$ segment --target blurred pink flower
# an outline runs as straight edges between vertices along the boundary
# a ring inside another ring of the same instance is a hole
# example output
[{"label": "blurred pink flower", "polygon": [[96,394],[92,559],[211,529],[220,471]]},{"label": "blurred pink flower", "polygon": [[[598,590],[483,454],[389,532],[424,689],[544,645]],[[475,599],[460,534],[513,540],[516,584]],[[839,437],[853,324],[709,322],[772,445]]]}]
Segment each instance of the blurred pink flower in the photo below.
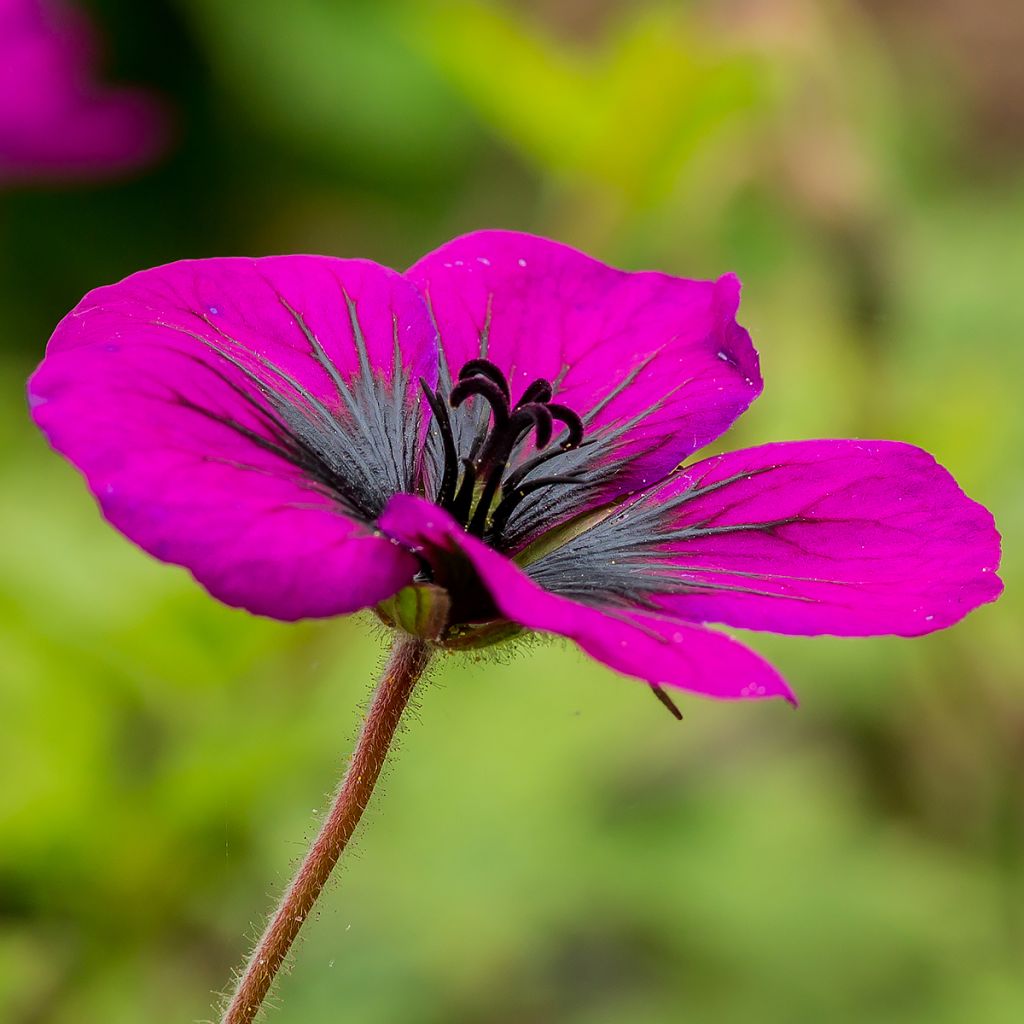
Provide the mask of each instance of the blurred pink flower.
[{"label": "blurred pink flower", "polygon": [[102,87],[94,78],[97,61],[96,41],[90,25],[80,13],[55,0],[0,0],[0,183],[106,177],[127,172],[155,158],[165,146],[168,122],[163,105],[139,89]]},{"label": "blurred pink flower", "polygon": [[707,282],[615,270],[557,242],[511,232],[483,231],[449,242],[401,274],[368,261],[309,256],[185,261],[149,270],[90,293],[60,324],[28,389],[34,417],[53,445],[83,471],[108,520],[155,557],[186,566],[214,597],[281,620],[370,609],[440,646],[481,645],[522,628],[563,635],[616,671],[718,698],[793,697],[776,670],[743,645],[703,623],[796,634],[917,635],[946,627],[999,594],[999,538],[989,511],[966,497],[949,474],[921,449],[893,441],[819,440],[768,444],[680,465],[726,430],[762,390],[757,353],[736,318],[740,284],[734,276]]}]

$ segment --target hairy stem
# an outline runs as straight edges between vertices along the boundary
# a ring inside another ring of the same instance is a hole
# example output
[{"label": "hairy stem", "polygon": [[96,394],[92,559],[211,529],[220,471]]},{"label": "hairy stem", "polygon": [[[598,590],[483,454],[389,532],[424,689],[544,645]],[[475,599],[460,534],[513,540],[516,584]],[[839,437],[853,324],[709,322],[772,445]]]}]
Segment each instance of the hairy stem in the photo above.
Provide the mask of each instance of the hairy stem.
[{"label": "hairy stem", "polygon": [[399,633],[376,691],[353,754],[329,814],[312,846],[248,961],[221,1024],[250,1024],[256,1017],[301,927],[320,894],[341,854],[349,842],[368,803],[409,699],[430,657],[430,649],[425,642]]}]

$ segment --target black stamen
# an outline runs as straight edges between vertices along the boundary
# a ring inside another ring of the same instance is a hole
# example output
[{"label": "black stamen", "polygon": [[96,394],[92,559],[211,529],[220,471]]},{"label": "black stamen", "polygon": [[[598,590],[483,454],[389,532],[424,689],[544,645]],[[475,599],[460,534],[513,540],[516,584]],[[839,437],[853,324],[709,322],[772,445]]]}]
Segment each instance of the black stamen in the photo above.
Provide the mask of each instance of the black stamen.
[{"label": "black stamen", "polygon": [[547,408],[554,419],[563,423],[568,429],[569,437],[560,444],[562,450],[579,447],[583,438],[583,423],[581,419],[574,411],[563,405],[548,402]]},{"label": "black stamen", "polygon": [[[489,416],[474,407],[470,421],[476,434],[468,444],[464,432],[457,433],[440,391],[433,391],[421,380],[425,396],[438,424],[441,442],[442,478],[434,500],[449,511],[468,532],[496,543],[518,504],[529,494],[543,487],[581,482],[572,474],[539,478],[524,483],[525,476],[549,457],[582,445],[583,422],[573,410],[551,402],[553,384],[542,378],[535,379],[512,407],[508,382],[503,372],[487,358],[477,358],[463,365],[446,404],[457,411],[469,398],[481,396],[489,407]],[[508,465],[530,433],[538,454],[508,474]],[[558,453],[545,452],[554,435],[555,421],[565,425]],[[496,509],[491,508],[500,489],[502,495]]]},{"label": "black stamen", "polygon": [[477,375],[485,377],[498,385],[501,389],[507,403],[511,402],[510,388],[506,377],[499,367],[489,360],[481,358],[471,360],[464,365],[459,372],[459,379],[463,380]]},{"label": "black stamen", "polygon": [[439,391],[431,391],[424,379],[420,377],[420,383],[427,401],[431,409],[441,434],[443,449],[444,465],[442,481],[435,500],[442,507],[447,507],[453,498],[457,479],[457,454],[450,420],[447,409]]},{"label": "black stamen", "polygon": [[501,429],[508,420],[510,412],[508,402],[500,386],[488,378],[481,375],[476,375],[467,378],[463,378],[451,389],[449,403],[453,408],[457,408],[470,397],[479,396],[484,398],[492,408],[495,429]]},{"label": "black stamen", "polygon": [[495,472],[489,476],[482,491],[471,522],[467,526],[468,532],[476,536],[482,536],[484,531],[491,503],[498,486],[497,479],[499,474]]},{"label": "black stamen", "polygon": [[476,480],[476,468],[470,459],[463,459],[464,474],[461,486],[452,502],[449,510],[455,519],[465,527],[468,521]]},{"label": "black stamen", "polygon": [[507,428],[509,417],[509,406],[501,387],[487,377],[478,374],[461,379],[450,392],[449,403],[453,408],[457,408],[469,398],[478,395],[484,398],[490,407],[492,415],[490,424],[486,415],[480,422],[469,452],[469,459],[477,464],[487,445],[488,437],[493,433],[503,433]]},{"label": "black stamen", "polygon": [[[524,405],[520,403],[512,415],[510,423],[512,433],[516,433],[515,428],[518,424],[527,431],[532,427],[535,431],[535,442],[538,450],[544,450],[550,441],[553,431],[553,416],[548,406],[535,403]],[[522,439],[524,431],[519,431],[512,448]]]},{"label": "black stamen", "polygon": [[495,431],[488,446],[481,455],[478,464],[486,468],[487,476],[473,519],[468,528],[471,533],[482,537],[490,507],[498,489],[509,458],[520,442],[532,428],[535,432],[535,442],[538,448],[544,448],[550,440],[554,421],[545,407],[536,403],[515,410],[505,431]]},{"label": "black stamen", "polygon": [[525,391],[517,404],[516,409],[533,402],[548,403],[552,397],[553,391],[551,383],[545,379],[539,378],[530,384]]},{"label": "black stamen", "polygon": [[653,683],[649,684],[652,691],[659,701],[666,707],[676,720],[683,721],[683,714],[672,699],[662,688],[659,684]]}]

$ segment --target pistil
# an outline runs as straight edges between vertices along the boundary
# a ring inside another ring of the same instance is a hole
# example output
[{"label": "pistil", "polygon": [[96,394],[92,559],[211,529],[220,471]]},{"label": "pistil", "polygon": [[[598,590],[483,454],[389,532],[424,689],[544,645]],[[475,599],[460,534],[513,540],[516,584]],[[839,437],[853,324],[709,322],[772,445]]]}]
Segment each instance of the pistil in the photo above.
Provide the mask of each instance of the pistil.
[{"label": "pistil", "polygon": [[[434,501],[449,512],[467,531],[497,546],[512,514],[525,497],[541,488],[580,482],[577,474],[555,474],[528,480],[529,473],[558,454],[583,444],[583,423],[577,414],[565,406],[551,402],[554,390],[550,381],[540,377],[531,383],[513,407],[510,386],[502,370],[488,359],[479,358],[464,364],[446,400],[440,389],[432,390],[420,380],[441,437],[443,461],[442,478]],[[489,406],[489,416],[481,423],[465,457],[458,453],[449,408],[458,411],[470,398],[482,398]],[[509,466],[521,446],[532,433],[538,454],[509,472]],[[555,422],[565,425],[565,436],[555,450],[547,450],[553,435]]]}]

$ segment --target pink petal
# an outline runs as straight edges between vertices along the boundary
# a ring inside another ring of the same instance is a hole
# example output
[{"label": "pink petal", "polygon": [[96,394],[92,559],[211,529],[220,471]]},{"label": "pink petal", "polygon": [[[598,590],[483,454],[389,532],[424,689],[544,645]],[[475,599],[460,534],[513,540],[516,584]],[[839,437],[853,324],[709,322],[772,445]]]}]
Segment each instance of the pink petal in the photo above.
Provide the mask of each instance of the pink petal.
[{"label": "pink petal", "polygon": [[94,82],[95,48],[91,27],[77,12],[61,4],[32,0],[0,0],[0,179],[26,180],[38,177],[101,176],[130,169],[155,158],[165,146],[169,119],[161,102],[139,90],[104,88]]},{"label": "pink petal", "polygon": [[[57,327],[44,360],[28,385],[34,417],[53,445],[82,470],[107,519],[155,557],[186,566],[214,595],[227,603],[281,619],[333,615],[374,604],[410,581],[418,563],[356,516],[344,514],[338,502],[312,485],[308,474],[268,448],[268,391],[283,393],[304,409],[340,410],[339,389],[331,373],[348,382],[362,371],[351,311],[361,328],[369,370],[387,381],[394,378],[396,343],[401,342],[399,368],[408,384],[389,414],[417,425],[418,375],[436,376],[436,338],[420,296],[400,275],[368,262],[298,256],[187,261],[145,271],[90,293]],[[380,507],[402,484],[385,485],[402,452],[371,436],[371,454],[382,454],[369,475],[381,489]],[[381,435],[398,436],[404,428],[385,418]],[[313,340],[323,348],[318,360]]]},{"label": "pink petal", "polygon": [[1001,546],[991,513],[964,494],[949,473],[926,452],[906,444],[883,441],[827,440],[772,444],[713,457],[684,470],[653,499],[664,504],[692,489],[695,496],[679,505],[671,519],[677,529],[693,529],[694,536],[670,544],[677,581],[700,589],[661,599],[666,609],[692,620],[796,634],[874,635],[879,634],[918,635],[947,627],[1002,592],[997,574]]},{"label": "pink petal", "polygon": [[397,495],[379,519],[382,530],[428,559],[466,558],[502,615],[526,628],[567,636],[593,657],[619,672],[656,684],[662,684],[721,699],[763,698],[781,696],[795,703],[793,695],[778,673],[757,655],[729,637],[700,627],[632,611],[604,611],[551,594],[534,583],[511,561],[468,534],[443,510],[413,495]]},{"label": "pink petal", "polygon": [[714,282],[687,280],[653,272],[627,273],[607,266],[567,246],[531,235],[500,231],[481,231],[458,238],[423,258],[406,273],[424,292],[440,330],[442,346],[452,373],[484,351],[509,377],[514,399],[538,376],[558,383],[554,398],[583,417],[595,411],[588,429],[628,425],[616,455],[623,468],[605,495],[624,492],[660,478],[686,457],[723,433],[762,390],[757,357],[746,331],[735,322],[740,285],[731,275]]}]

